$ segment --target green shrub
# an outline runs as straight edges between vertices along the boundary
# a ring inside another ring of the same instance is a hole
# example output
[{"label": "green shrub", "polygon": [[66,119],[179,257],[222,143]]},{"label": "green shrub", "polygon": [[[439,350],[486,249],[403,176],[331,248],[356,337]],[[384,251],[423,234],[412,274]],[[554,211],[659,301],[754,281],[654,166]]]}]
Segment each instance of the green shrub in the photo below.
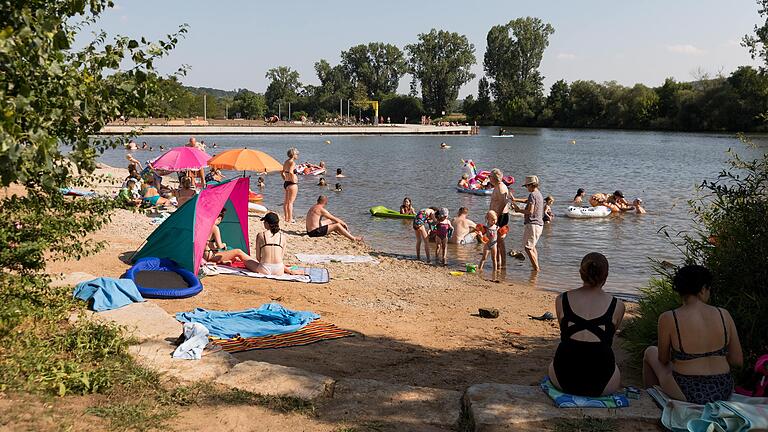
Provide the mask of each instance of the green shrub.
[{"label": "green shrub", "polygon": [[[768,250],[768,224],[765,219],[768,214],[768,153],[757,159],[749,161],[742,160],[735,152],[729,150],[727,166],[714,181],[705,181],[698,187],[698,196],[689,202],[695,223],[695,229],[678,237],[669,236],[683,254],[683,264],[702,264],[713,272],[711,304],[727,309],[733,317],[742,343],[746,366],[753,364],[757,357],[768,352]],[[655,344],[657,337],[654,324],[660,313],[679,304],[671,290],[671,274],[658,267],[661,279],[651,281],[640,304],[639,316],[628,323],[624,336],[627,346],[639,362],[643,346]]]}]

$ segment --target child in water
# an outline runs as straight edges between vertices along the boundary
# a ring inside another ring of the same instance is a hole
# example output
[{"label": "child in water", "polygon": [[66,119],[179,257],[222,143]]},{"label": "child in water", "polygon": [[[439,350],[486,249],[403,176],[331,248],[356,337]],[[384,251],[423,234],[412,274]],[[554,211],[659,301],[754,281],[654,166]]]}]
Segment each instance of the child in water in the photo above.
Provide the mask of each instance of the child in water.
[{"label": "child in water", "polygon": [[415,214],[415,211],[412,206],[412,202],[410,198],[409,197],[405,197],[401,206],[400,207],[400,214],[406,214],[408,215]]},{"label": "child in water", "polygon": [[337,178],[341,178],[346,177],[344,176],[346,175],[342,174],[342,170],[341,168],[337,168],[336,172],[336,176]]},{"label": "child in water", "polygon": [[644,214],[647,212],[646,211],[643,207],[643,203],[642,199],[638,198],[636,198],[633,202],[634,209],[636,214]]},{"label": "child in water", "polygon": [[437,258],[444,267],[446,265],[447,249],[447,244],[453,233],[453,227],[448,217],[449,212],[447,208],[441,208],[436,212],[435,239],[436,247],[435,252],[436,260]]},{"label": "child in water", "polygon": [[257,181],[257,187],[261,190],[263,190],[265,187],[265,181],[263,176],[260,176]]},{"label": "child in water", "polygon": [[553,212],[551,207],[555,200],[550,194],[545,199],[545,203],[543,211],[543,223],[550,223],[554,220],[555,216]]},{"label": "child in water", "polygon": [[327,183],[324,177],[321,177],[317,185],[321,187],[323,187],[327,186]]},{"label": "child in water", "polygon": [[471,188],[468,180],[469,178],[467,174],[463,174],[457,185],[460,188],[467,189]]},{"label": "child in water", "polygon": [[336,192],[340,192],[342,191],[342,187],[340,183],[337,183],[336,182],[335,187],[334,191]]},{"label": "child in water", "polygon": [[484,247],[483,248],[482,257],[478,266],[478,267],[481,272],[490,253],[493,265],[493,270],[495,273],[498,269],[498,261],[497,252],[498,248],[497,244],[498,238],[498,226],[496,225],[498,218],[496,211],[491,210],[486,213],[486,224],[485,231],[483,234]]},{"label": "child in water", "polygon": [[424,243],[424,250],[427,258],[427,262],[431,261],[428,241],[429,233],[431,229],[431,225],[435,219],[435,214],[438,209],[434,207],[430,207],[419,211],[415,216],[412,226],[415,232],[416,238],[416,259],[421,261],[421,244]]}]

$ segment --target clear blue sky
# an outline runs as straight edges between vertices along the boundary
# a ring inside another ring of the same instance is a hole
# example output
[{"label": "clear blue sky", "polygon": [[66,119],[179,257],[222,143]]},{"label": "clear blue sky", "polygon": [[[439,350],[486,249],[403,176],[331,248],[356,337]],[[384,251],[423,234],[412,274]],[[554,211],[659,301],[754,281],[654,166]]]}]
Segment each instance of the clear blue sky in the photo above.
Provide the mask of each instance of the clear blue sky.
[{"label": "clear blue sky", "polygon": [[[486,34],[491,27],[518,17],[535,16],[553,25],[555,29],[541,66],[546,88],[559,79],[573,80],[586,79],[601,81],[615,80],[626,86],[639,82],[652,86],[659,85],[668,75],[680,80],[690,80],[698,69],[712,75],[722,72],[728,74],[739,65],[755,64],[738,41],[759,22],[755,0],[686,0],[610,1],[606,0],[562,1],[526,1],[498,0],[472,3],[467,1],[419,2],[398,0],[385,2],[347,1],[228,1],[216,2],[164,0],[116,0],[117,8],[106,13],[97,25],[111,34],[157,38],[173,31],[182,23],[190,24],[190,32],[171,56],[160,65],[162,72],[170,73],[183,63],[191,66],[184,84],[225,89],[246,88],[263,93],[267,84],[264,74],[271,66],[286,65],[298,70],[304,83],[318,84],[312,64],[323,57],[333,64],[339,63],[339,52],[357,44],[378,41],[392,43],[400,47],[415,41],[417,34],[435,28],[464,33],[475,46],[478,63],[472,69],[481,77]],[[462,88],[460,95],[476,94],[476,79]],[[401,81],[400,92],[408,92],[408,76]]]}]

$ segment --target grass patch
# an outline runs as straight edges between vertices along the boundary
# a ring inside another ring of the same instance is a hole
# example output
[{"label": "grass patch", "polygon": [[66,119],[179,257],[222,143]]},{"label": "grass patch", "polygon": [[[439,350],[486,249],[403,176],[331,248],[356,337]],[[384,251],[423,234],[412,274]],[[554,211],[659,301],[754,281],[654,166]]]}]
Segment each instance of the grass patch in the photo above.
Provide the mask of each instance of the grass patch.
[{"label": "grass patch", "polygon": [[294,397],[261,395],[242,390],[227,388],[204,382],[190,385],[177,387],[161,395],[159,399],[163,404],[180,406],[197,405],[257,405],[277,412],[299,414],[310,416],[316,416],[316,406],[311,402]]},{"label": "grass patch", "polygon": [[86,413],[100,417],[108,420],[112,429],[117,430],[130,430],[145,431],[155,429],[161,429],[165,426],[165,422],[177,414],[175,410],[164,405],[158,404],[153,404],[146,401],[140,401],[138,402],[118,402],[104,406],[87,408]]},{"label": "grass patch", "polygon": [[617,430],[617,424],[615,420],[611,419],[601,419],[587,416],[579,419],[567,419],[556,421],[554,431],[557,432],[611,432]]}]

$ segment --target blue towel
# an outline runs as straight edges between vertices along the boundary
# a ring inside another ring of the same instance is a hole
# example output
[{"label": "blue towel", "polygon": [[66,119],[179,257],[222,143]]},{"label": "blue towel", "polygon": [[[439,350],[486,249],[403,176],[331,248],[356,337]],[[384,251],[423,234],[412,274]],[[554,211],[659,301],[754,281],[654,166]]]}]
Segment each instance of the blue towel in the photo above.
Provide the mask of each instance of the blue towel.
[{"label": "blue towel", "polygon": [[181,312],[176,314],[176,319],[181,322],[195,322],[204,325],[209,331],[211,336],[224,339],[229,339],[238,335],[244,338],[265,336],[295,332],[321,316],[309,311],[292,311],[277,303],[270,303],[261,305],[258,309],[253,308],[245,310],[228,312],[224,311],[209,310],[198,308],[191,312]]},{"label": "blue towel", "polygon": [[619,393],[611,395],[596,397],[581,396],[566,394],[556,388],[551,382],[549,377],[545,377],[540,386],[545,393],[552,399],[558,408],[621,408],[629,406],[629,399],[624,395]]},{"label": "blue towel", "polygon": [[92,310],[99,312],[118,308],[136,302],[142,302],[144,300],[133,281],[129,279],[122,279],[106,278],[102,277],[78,284],[73,293],[73,297],[88,301],[93,299]]}]

